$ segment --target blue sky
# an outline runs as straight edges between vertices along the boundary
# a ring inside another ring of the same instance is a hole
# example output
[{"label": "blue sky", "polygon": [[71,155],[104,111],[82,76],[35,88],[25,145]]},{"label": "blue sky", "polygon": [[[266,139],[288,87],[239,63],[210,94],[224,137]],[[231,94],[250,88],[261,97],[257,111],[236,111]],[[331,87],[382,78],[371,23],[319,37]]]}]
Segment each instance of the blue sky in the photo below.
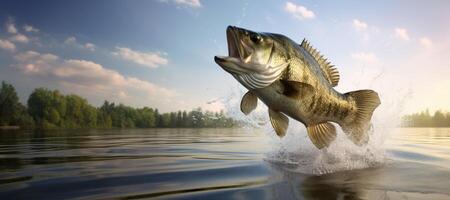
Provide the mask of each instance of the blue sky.
[{"label": "blue sky", "polygon": [[410,112],[427,108],[450,110],[449,81],[447,77],[450,73],[450,34],[449,17],[450,1],[380,1],[368,3],[357,1],[230,1],[183,0],[125,1],[27,1],[15,0],[0,2],[0,78],[15,85],[23,102],[33,89],[39,87],[58,89],[64,93],[74,93],[85,97],[95,105],[101,104],[105,99],[130,105],[157,107],[164,111],[187,109],[200,106],[206,109],[219,110],[225,106],[219,101],[207,105],[211,100],[222,99],[239,84],[233,78],[214,63],[213,55],[227,55],[225,29],[229,24],[257,31],[281,33],[299,42],[305,37],[338,67],[342,78],[337,89],[342,92],[371,87],[379,92],[384,102],[405,99],[405,111]]}]

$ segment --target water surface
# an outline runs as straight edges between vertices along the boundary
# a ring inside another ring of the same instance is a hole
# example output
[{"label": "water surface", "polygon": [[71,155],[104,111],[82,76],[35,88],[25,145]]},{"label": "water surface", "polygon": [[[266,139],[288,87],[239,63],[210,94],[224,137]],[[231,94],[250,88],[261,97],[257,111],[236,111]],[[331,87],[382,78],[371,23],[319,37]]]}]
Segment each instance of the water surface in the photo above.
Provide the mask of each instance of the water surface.
[{"label": "water surface", "polygon": [[151,198],[170,199],[450,199],[450,129],[442,128],[402,128],[395,130],[386,142],[386,160],[380,165],[363,169],[342,171],[321,175],[306,174],[291,170],[289,164],[268,161],[267,154],[273,149],[266,134],[261,131],[242,129],[138,129],[116,130],[87,130],[35,132],[0,131],[0,199],[147,199]]}]

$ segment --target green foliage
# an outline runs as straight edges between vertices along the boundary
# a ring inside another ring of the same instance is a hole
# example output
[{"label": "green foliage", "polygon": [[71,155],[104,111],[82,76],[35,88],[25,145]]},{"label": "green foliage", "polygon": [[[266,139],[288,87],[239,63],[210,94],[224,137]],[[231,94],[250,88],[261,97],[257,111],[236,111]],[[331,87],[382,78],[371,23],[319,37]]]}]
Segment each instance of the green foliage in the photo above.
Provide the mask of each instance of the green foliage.
[{"label": "green foliage", "polygon": [[18,116],[16,123],[13,125],[19,125],[21,128],[26,129],[30,129],[35,127],[35,123],[32,117],[28,112],[26,107],[19,103],[17,113],[14,115]]},{"label": "green foliage", "polygon": [[64,95],[56,90],[49,90],[45,88],[37,88],[30,94],[26,107],[19,103],[17,95],[13,86],[2,81],[2,87],[0,90],[0,126],[7,125],[18,125],[22,128],[30,129],[31,128],[47,129],[66,128],[142,128],[165,127],[169,128],[182,127],[232,127],[237,125],[237,121],[226,117],[223,112],[218,113],[208,112],[203,112],[199,107],[190,112],[184,111],[165,113],[162,114],[156,109],[146,107],[142,108],[135,108],[105,101],[102,106],[96,108],[88,103],[86,99],[73,94],[69,95]]},{"label": "green foliage", "polygon": [[0,90],[0,126],[16,125],[22,120],[21,117],[22,108],[18,97],[14,87],[11,85],[4,82],[3,81]]},{"label": "green foliage", "polygon": [[159,114],[159,110],[146,107],[138,109],[126,106],[122,104],[116,105],[107,101],[106,100],[101,107],[97,109],[97,127],[102,128],[108,128],[112,127],[119,128],[145,128],[160,127],[164,128],[189,127],[232,127],[238,125],[237,121],[227,117],[222,112],[218,113],[206,112],[209,114],[202,113],[200,107],[190,112],[182,111]]},{"label": "green foliage", "polygon": [[450,113],[448,112],[444,112],[439,110],[434,113],[434,115],[430,115],[429,111],[427,110],[419,113],[415,113],[410,115],[407,115],[402,118],[403,122],[402,121],[402,126],[409,127],[450,127]]},{"label": "green foliage", "polygon": [[[44,129],[67,128],[148,128],[159,127],[170,128],[183,127],[187,128],[216,127],[231,127],[238,126],[242,123],[226,116],[223,111],[219,112],[202,111],[200,107],[189,112],[185,111],[181,111],[166,113],[161,113],[156,109],[146,107],[142,108],[135,108],[106,101],[101,106],[97,108],[89,104],[86,99],[76,95],[63,95],[57,90],[49,90],[45,88],[37,88],[30,95],[27,102],[27,107],[21,104],[14,87],[10,84],[2,82],[0,90],[0,126],[19,126],[25,129],[37,128]],[[432,116],[428,110],[422,112],[404,116],[402,125],[409,127],[450,127],[450,113],[438,110]]]},{"label": "green foliage", "polygon": [[52,128],[81,128],[96,127],[97,116],[96,115],[96,108],[88,104],[87,100],[75,95],[63,95],[57,90],[52,91],[44,88],[38,88],[33,91],[28,100],[28,109],[35,122],[36,127],[45,129]]}]

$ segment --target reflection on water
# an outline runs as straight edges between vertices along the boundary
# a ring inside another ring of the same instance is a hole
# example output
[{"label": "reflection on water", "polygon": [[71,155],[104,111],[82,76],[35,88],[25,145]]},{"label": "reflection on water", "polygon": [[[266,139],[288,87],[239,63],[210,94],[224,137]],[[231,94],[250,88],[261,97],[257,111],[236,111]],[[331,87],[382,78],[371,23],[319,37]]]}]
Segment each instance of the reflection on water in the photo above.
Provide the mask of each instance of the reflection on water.
[{"label": "reflection on water", "polygon": [[88,130],[37,132],[24,132],[16,131],[0,132],[0,199],[138,199],[157,198],[180,199],[450,199],[450,129],[397,129],[387,142],[388,161],[383,165],[378,167],[332,173],[320,176],[299,173],[287,164],[272,163],[264,160],[266,153],[272,149],[266,136],[258,131],[237,129],[164,129]]}]

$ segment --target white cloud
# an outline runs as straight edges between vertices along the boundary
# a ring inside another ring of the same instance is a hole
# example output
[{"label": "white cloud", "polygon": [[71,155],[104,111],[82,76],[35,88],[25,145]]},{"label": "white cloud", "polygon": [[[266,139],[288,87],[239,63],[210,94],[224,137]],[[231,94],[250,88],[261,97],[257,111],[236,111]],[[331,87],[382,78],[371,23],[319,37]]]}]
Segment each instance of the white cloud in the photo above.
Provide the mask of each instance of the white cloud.
[{"label": "white cloud", "polygon": [[28,51],[26,52],[22,52],[15,55],[14,58],[19,61],[23,62],[27,62],[38,57],[39,56],[41,55],[37,52],[33,51]]},{"label": "white cloud", "polygon": [[421,39],[420,37],[420,44],[427,48],[428,48],[432,47],[433,43],[432,43],[431,39],[430,39],[426,37],[422,37]]},{"label": "white cloud", "polygon": [[155,106],[159,108],[171,109],[173,105],[172,97],[176,96],[176,92],[157,85],[148,81],[142,80],[138,78],[129,76],[125,76],[114,70],[108,69],[97,63],[85,60],[67,59],[62,59],[55,55],[51,54],[43,54],[33,51],[19,53],[14,57],[17,62],[16,67],[29,76],[45,79],[49,83],[58,87],[62,87],[63,91],[77,94],[100,102],[106,99],[118,102],[123,102],[129,105],[136,106]]},{"label": "white cloud", "polygon": [[130,61],[150,68],[156,68],[162,65],[166,65],[168,63],[168,59],[164,57],[159,53],[147,52],[142,52],[133,50],[129,48],[123,47],[116,47],[117,51],[112,53],[113,54],[122,58],[122,59]]},{"label": "white cloud", "polygon": [[7,40],[0,39],[0,49],[3,49],[11,51],[15,51],[16,47],[15,44]]},{"label": "white cloud", "polygon": [[94,44],[90,43],[86,43],[85,45],[84,43],[84,48],[85,48],[89,50],[93,51],[97,48],[96,47]]},{"label": "white cloud", "polygon": [[72,37],[69,37],[66,39],[64,43],[67,44],[76,44],[77,41],[75,37],[71,36]]},{"label": "white cloud", "polygon": [[72,36],[67,38],[66,39],[64,42],[66,45],[69,45],[77,47],[86,49],[91,51],[95,51],[96,47],[97,46],[92,43],[86,42],[88,43],[82,44],[78,43],[77,38]]},{"label": "white cloud", "polygon": [[30,25],[24,25],[23,28],[26,32],[39,32],[39,29],[37,29]]},{"label": "white cloud", "polygon": [[410,39],[409,35],[407,30],[403,28],[395,28],[395,35],[396,37],[406,41],[409,41]]},{"label": "white cloud", "polygon": [[367,64],[374,64],[379,62],[379,60],[375,54],[374,53],[366,52],[360,52],[358,53],[352,53],[351,56],[354,60]]},{"label": "white cloud", "polygon": [[199,1],[201,0],[174,0],[175,3],[179,5],[183,5],[192,7],[197,8],[202,6],[201,2]]},{"label": "white cloud", "polygon": [[300,5],[297,5],[291,2],[286,2],[285,7],[285,11],[289,12],[290,13],[296,18],[300,20],[307,19],[311,19],[315,17],[315,15],[313,11],[309,10],[305,7]]},{"label": "white cloud", "polygon": [[15,60],[19,61],[20,63],[17,67],[27,74],[44,74],[48,72],[52,67],[58,59],[58,56],[57,56],[53,54],[41,54],[37,52],[33,51],[26,51],[28,52],[23,52],[19,53],[14,56]]},{"label": "white cloud", "polygon": [[18,33],[17,34],[11,37],[11,40],[22,43],[27,43],[29,42],[29,38],[26,36],[22,34]]},{"label": "white cloud", "polygon": [[12,21],[13,20],[9,20],[6,24],[6,28],[8,33],[14,34],[18,33],[18,31],[15,25]]},{"label": "white cloud", "polygon": [[366,30],[368,27],[367,23],[359,20],[358,19],[354,19],[353,21],[353,25],[355,28],[355,29],[359,31]]}]

